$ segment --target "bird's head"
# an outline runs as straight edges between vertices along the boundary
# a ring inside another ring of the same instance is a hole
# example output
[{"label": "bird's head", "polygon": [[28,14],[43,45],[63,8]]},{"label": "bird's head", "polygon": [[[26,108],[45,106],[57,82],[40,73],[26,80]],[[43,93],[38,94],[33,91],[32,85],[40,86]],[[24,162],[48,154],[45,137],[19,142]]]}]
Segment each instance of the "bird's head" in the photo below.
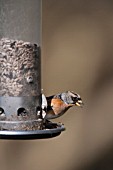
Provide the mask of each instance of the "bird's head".
[{"label": "bird's head", "polygon": [[71,106],[75,106],[73,105],[79,106],[83,106],[83,103],[81,98],[80,95],[71,91],[67,91],[64,96],[62,93],[62,98],[64,98],[64,101]]}]

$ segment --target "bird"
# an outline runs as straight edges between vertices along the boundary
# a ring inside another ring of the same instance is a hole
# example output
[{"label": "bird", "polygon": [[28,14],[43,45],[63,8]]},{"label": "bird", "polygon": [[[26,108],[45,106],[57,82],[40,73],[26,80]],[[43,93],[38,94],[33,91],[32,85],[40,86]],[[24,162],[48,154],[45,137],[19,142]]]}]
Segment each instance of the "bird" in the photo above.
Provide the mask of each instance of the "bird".
[{"label": "bird", "polygon": [[61,93],[57,94],[47,97],[43,94],[42,97],[42,117],[47,120],[50,119],[54,119],[59,117],[63,115],[67,110],[73,106],[83,106],[83,103],[81,98],[79,94],[75,93],[72,91],[68,91]]}]

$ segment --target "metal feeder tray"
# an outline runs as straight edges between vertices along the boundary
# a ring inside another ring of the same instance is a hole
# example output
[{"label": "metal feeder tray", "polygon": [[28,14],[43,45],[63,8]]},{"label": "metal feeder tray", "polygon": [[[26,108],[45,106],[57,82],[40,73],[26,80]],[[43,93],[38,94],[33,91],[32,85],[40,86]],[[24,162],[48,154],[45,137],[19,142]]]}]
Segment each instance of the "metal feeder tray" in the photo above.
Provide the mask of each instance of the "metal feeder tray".
[{"label": "metal feeder tray", "polygon": [[[41,139],[52,138],[57,136],[61,134],[61,132],[65,130],[65,129],[64,125],[59,124],[55,124],[56,125],[56,128],[51,129],[37,130],[31,130],[25,131],[21,130],[19,131],[5,130],[1,130],[0,133],[0,139],[10,139],[19,140],[23,139],[21,140],[37,139]],[[51,125],[54,125],[54,122],[53,124],[51,121]]]}]

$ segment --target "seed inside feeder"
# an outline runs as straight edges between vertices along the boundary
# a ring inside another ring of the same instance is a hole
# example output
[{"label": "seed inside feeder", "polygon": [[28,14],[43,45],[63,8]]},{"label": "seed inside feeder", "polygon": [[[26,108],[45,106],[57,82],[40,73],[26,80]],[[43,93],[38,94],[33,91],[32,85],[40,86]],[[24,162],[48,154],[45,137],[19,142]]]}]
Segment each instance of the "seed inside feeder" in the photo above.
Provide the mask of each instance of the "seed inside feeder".
[{"label": "seed inside feeder", "polygon": [[29,83],[33,83],[33,78],[34,77],[30,76],[28,77],[27,78],[27,82]]},{"label": "seed inside feeder", "polygon": [[[40,70],[39,65],[40,61],[39,52],[39,48],[36,44],[32,44],[29,42],[20,41],[16,40],[11,40],[4,38],[0,40],[0,66],[1,72],[0,70],[1,78],[1,85],[0,85],[2,90],[0,92],[1,93],[0,95],[3,96],[37,96],[37,92],[40,87],[40,83],[36,80],[38,80],[40,76]],[[30,86],[29,83],[34,83],[34,86]],[[32,81],[35,80],[34,82]],[[26,80],[27,78],[27,82]]]}]

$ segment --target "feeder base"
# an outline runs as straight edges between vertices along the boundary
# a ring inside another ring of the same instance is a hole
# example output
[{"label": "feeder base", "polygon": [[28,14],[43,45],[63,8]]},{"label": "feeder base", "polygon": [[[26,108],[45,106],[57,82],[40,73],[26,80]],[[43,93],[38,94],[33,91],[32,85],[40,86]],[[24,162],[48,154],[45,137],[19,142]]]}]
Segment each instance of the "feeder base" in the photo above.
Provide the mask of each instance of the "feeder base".
[{"label": "feeder base", "polygon": [[[48,126],[48,129],[40,130],[31,130],[23,131],[25,130],[21,131],[23,130],[18,131],[10,130],[1,130],[0,133],[0,139],[6,139],[19,140],[23,140],[38,139],[43,139],[55,137],[61,134],[61,132],[65,130],[65,129],[64,125],[55,123],[50,123],[50,128],[50,130]],[[51,128],[52,126],[55,128]]]}]

